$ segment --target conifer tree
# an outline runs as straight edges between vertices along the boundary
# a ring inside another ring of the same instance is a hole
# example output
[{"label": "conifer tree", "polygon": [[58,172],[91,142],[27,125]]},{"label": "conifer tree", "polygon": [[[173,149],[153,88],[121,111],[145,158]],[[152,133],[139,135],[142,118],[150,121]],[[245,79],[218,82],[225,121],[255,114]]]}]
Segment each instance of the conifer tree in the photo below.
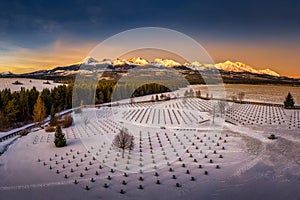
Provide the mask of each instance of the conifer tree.
[{"label": "conifer tree", "polygon": [[34,106],[33,115],[34,122],[36,122],[40,124],[40,126],[41,126],[45,118],[46,114],[46,110],[43,102],[41,96],[38,96],[37,100]]},{"label": "conifer tree", "polygon": [[284,102],[284,107],[287,108],[293,108],[295,103],[293,97],[290,92],[289,92],[287,96],[286,97],[285,101]]},{"label": "conifer tree", "polygon": [[28,96],[24,87],[22,87],[20,93],[20,97],[19,101],[20,105],[21,118],[23,119],[27,119],[30,116],[29,111],[29,107]]},{"label": "conifer tree", "polygon": [[66,146],[66,140],[65,136],[62,132],[61,126],[57,126],[56,129],[55,134],[54,143],[56,147],[62,147]]},{"label": "conifer tree", "polygon": [[10,125],[15,122],[17,121],[17,117],[19,113],[18,105],[16,99],[13,99],[8,102],[8,103],[5,107],[5,112],[7,116],[8,122],[9,120]]},{"label": "conifer tree", "polygon": [[51,126],[55,126],[57,123],[57,119],[55,115],[55,110],[54,105],[52,105],[50,113],[50,124]]}]

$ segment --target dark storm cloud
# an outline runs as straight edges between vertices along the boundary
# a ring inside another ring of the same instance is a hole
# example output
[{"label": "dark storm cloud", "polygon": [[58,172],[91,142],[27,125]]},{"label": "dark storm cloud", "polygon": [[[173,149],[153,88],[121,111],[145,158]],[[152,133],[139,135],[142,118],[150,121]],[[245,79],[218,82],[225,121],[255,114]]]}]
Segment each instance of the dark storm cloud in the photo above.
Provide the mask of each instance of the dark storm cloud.
[{"label": "dark storm cloud", "polygon": [[299,35],[300,13],[298,10],[300,6],[300,1],[293,0],[253,1],[214,0],[206,1],[165,1],[151,0],[129,1],[101,1],[97,0],[85,1],[81,0],[59,1],[9,0],[11,1],[1,1],[0,6],[0,40],[31,48],[37,48],[52,42],[61,37],[72,37],[86,39],[101,39],[127,29],[144,26],[160,26],[174,29],[185,32],[192,35],[200,32],[218,37],[230,37],[235,38],[240,37],[245,40],[248,36],[267,37],[283,37],[289,35]]}]

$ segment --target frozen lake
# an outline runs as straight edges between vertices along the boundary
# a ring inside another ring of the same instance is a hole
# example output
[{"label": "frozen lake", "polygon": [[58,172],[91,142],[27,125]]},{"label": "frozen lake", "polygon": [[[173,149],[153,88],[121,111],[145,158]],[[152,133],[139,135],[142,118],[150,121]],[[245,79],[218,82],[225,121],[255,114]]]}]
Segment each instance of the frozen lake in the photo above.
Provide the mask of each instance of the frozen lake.
[{"label": "frozen lake", "polygon": [[[6,88],[10,88],[12,92],[15,91],[20,91],[22,86],[23,87],[26,89],[31,89],[35,86],[38,91],[41,91],[46,88],[52,89],[53,88],[59,86],[57,85],[62,85],[59,83],[55,83],[52,81],[48,81],[51,84],[44,84],[44,82],[47,82],[47,80],[32,79],[20,78],[0,78],[0,90],[2,90]],[[18,85],[16,84],[12,84],[17,81],[18,81],[23,84]]]},{"label": "frozen lake", "polygon": [[[294,86],[272,85],[261,85],[239,84],[226,84],[225,86],[225,90],[227,98],[230,99],[235,95],[235,96],[240,92],[245,92],[245,100],[254,101],[266,102],[275,103],[283,103],[288,92],[290,92],[293,96],[296,103],[296,104],[300,105],[300,87],[298,86]],[[196,90],[200,89],[201,91],[202,96],[206,96],[206,94],[208,91],[208,87],[204,85],[193,85],[192,88]],[[214,93],[213,97],[218,97],[219,89],[220,91],[220,86],[209,86],[210,93]]]}]

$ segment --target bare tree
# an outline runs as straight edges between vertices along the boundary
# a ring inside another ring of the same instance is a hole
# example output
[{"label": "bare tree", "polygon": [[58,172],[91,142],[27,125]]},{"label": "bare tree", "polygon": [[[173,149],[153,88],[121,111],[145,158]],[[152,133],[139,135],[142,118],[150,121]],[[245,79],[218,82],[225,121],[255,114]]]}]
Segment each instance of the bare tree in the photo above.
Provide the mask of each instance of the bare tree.
[{"label": "bare tree", "polygon": [[115,137],[112,143],[115,147],[122,149],[122,158],[124,158],[125,149],[126,150],[133,150],[135,145],[134,142],[134,136],[128,133],[128,130],[125,128],[123,128]]},{"label": "bare tree", "polygon": [[213,102],[212,109],[211,114],[212,112],[212,119],[214,125],[215,122],[216,110],[216,106]]},{"label": "bare tree", "polygon": [[84,125],[87,126],[88,125],[90,121],[88,116],[84,116]]},{"label": "bare tree", "polygon": [[189,94],[190,97],[194,97],[194,93],[193,89],[190,89]]},{"label": "bare tree", "polygon": [[201,91],[199,90],[194,93],[196,93],[196,97],[199,98],[201,98]]},{"label": "bare tree", "polygon": [[187,89],[184,93],[184,97],[188,97],[189,94]]},{"label": "bare tree", "polygon": [[134,97],[131,97],[129,101],[129,104],[131,104],[135,103]]},{"label": "bare tree", "polygon": [[88,114],[83,114],[83,112],[81,116],[82,120],[82,121],[84,125],[85,133],[87,132],[87,127],[90,122],[90,120]]},{"label": "bare tree", "polygon": [[225,114],[226,108],[226,101],[224,100],[219,100],[218,102],[218,106],[220,111],[221,117]]},{"label": "bare tree", "polygon": [[245,96],[245,92],[239,92],[238,94],[238,98],[240,102],[241,103]]}]

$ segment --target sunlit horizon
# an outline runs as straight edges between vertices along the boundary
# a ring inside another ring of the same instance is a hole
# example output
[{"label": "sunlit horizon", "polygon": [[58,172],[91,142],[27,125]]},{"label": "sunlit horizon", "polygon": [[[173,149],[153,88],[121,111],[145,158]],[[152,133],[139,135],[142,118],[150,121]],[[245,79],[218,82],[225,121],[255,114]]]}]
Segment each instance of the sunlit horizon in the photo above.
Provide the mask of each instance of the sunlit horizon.
[{"label": "sunlit horizon", "polygon": [[[300,78],[300,69],[297,62],[297,49],[290,44],[284,44],[279,46],[272,44],[266,44],[255,46],[255,44],[235,43],[212,41],[206,41],[202,43],[204,47],[211,56],[215,63],[224,62],[228,60],[235,62],[242,62],[257,69],[270,69],[278,73],[282,76],[286,76],[296,78]],[[82,41],[72,42],[66,42],[62,40],[58,40],[52,44],[38,49],[23,48],[16,46],[10,46],[7,51],[1,51],[0,68],[0,72],[4,72],[8,71],[17,74],[27,73],[40,70],[48,70],[60,66],[67,66],[79,62],[88,56],[89,52],[100,42],[86,42]],[[134,54],[130,57],[135,57],[139,56],[143,58],[167,58],[165,54],[159,55],[147,55],[147,53],[143,53],[141,54]],[[109,59],[113,59],[115,57],[111,56]],[[197,41],[201,43],[201,39]],[[280,56],[282,55],[289,55],[287,56]],[[285,45],[285,48],[281,47]]]}]

